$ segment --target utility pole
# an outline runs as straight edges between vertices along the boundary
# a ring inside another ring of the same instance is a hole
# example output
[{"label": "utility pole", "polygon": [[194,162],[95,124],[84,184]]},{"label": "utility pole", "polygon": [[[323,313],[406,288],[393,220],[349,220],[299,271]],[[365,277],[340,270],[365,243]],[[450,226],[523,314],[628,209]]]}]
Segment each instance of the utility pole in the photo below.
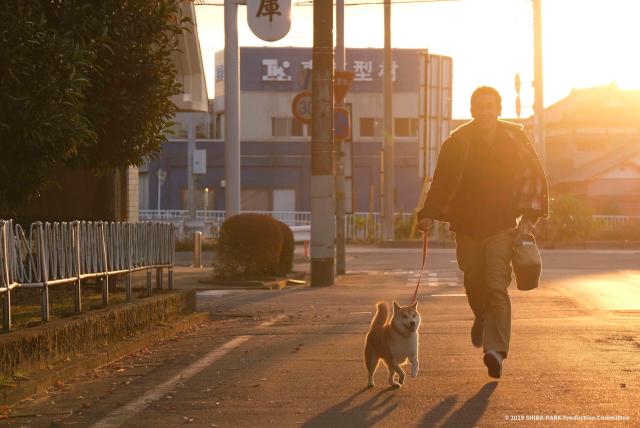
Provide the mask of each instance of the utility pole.
[{"label": "utility pole", "polygon": [[[345,203],[345,172],[343,142],[337,141],[334,148],[335,152],[336,178],[335,176],[336,208],[336,271],[338,275],[345,274],[346,272]],[[346,60],[344,38],[344,0],[336,0],[336,40],[335,59],[337,71],[344,71]],[[339,101],[338,107],[343,107],[343,101]]]},{"label": "utility pole", "polygon": [[534,41],[534,125],[535,144],[543,167],[545,167],[546,156],[545,137],[544,108],[543,99],[543,75],[542,52],[542,27],[541,4],[541,0],[533,0]]},{"label": "utility pole", "polygon": [[313,43],[312,96],[311,187],[311,286],[322,286],[334,284],[335,230],[335,201],[334,197],[335,183],[333,163],[333,121],[334,117],[333,98],[333,7],[332,1],[314,1],[313,6]]},{"label": "utility pole", "polygon": [[383,189],[384,200],[382,209],[383,221],[383,238],[388,241],[394,239],[394,174],[393,117],[392,104],[393,100],[392,87],[392,70],[391,35],[391,0],[384,0],[384,73],[383,102],[384,106],[383,135],[384,140],[383,145],[384,178]]},{"label": "utility pole", "polygon": [[190,222],[194,222],[196,219],[195,192],[195,180],[193,168],[194,161],[195,141],[195,128],[193,120],[193,111],[186,112],[187,120],[187,170],[188,206],[188,217]]},{"label": "utility pole", "polygon": [[240,124],[239,120],[240,112],[239,59],[238,30],[237,18],[238,4],[245,4],[245,2],[237,0],[224,0],[224,24],[225,28],[224,71],[225,135],[224,152],[225,174],[225,218],[240,213],[241,209],[240,202]]}]

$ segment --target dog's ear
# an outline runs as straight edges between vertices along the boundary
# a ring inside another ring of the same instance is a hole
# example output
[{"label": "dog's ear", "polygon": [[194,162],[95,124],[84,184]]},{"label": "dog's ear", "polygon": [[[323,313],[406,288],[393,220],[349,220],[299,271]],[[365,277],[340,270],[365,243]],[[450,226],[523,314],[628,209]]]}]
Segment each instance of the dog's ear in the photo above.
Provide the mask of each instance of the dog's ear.
[{"label": "dog's ear", "polygon": [[418,301],[416,300],[415,302],[410,305],[409,306],[410,309],[415,310],[417,307]]},{"label": "dog's ear", "polygon": [[393,304],[394,312],[398,311],[399,309],[400,311],[400,306],[394,299]]}]

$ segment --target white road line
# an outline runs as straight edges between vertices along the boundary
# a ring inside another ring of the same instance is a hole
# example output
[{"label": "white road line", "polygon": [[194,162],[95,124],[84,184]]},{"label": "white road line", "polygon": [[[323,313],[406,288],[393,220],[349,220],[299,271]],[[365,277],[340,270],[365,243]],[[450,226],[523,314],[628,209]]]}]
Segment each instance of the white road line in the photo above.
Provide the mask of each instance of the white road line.
[{"label": "white road line", "polygon": [[466,297],[466,294],[433,294],[430,296],[435,297]]},{"label": "white road line", "polygon": [[[138,413],[142,411],[149,406],[152,402],[156,401],[174,389],[178,382],[184,382],[196,375],[222,357],[254,336],[247,335],[237,337],[231,340],[220,347],[210,352],[200,359],[187,367],[182,371],[130,403],[114,411],[93,424],[91,428],[106,428],[119,427]],[[259,324],[259,328],[270,327],[286,315],[280,315],[272,320]]]}]

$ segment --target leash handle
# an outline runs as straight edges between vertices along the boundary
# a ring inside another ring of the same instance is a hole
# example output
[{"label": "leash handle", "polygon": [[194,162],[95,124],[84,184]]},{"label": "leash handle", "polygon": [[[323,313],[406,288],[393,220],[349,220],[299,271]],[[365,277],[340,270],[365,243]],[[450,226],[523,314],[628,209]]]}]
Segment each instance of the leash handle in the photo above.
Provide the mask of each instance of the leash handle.
[{"label": "leash handle", "polygon": [[423,231],[423,241],[422,262],[420,274],[418,278],[417,284],[411,300],[410,305],[417,301],[417,295],[423,274],[427,255],[428,251],[428,237],[427,233]]}]

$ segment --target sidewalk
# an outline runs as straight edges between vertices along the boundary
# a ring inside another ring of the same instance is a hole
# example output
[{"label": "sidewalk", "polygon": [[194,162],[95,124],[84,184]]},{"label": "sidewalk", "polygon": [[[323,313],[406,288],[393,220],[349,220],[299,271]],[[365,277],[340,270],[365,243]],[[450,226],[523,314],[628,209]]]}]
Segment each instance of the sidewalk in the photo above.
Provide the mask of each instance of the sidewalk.
[{"label": "sidewalk", "polygon": [[[16,413],[37,414],[74,411],[63,422],[85,427],[145,394],[150,394],[168,379],[181,379],[169,393],[136,409],[125,426],[153,427],[157,426],[236,427],[272,426],[335,427],[396,427],[601,426],[604,422],[589,418],[621,416],[629,420],[608,421],[605,426],[637,426],[640,415],[636,402],[640,389],[637,352],[639,319],[635,314],[600,311],[584,306],[556,286],[548,285],[532,293],[511,291],[514,321],[510,355],[505,364],[502,380],[490,379],[482,362],[482,351],[471,346],[468,333],[473,320],[462,288],[455,278],[455,265],[436,266],[440,280],[426,279],[418,298],[423,322],[420,331],[420,371],[416,380],[409,377],[400,390],[388,388],[386,369],[378,368],[375,389],[365,389],[367,376],[362,359],[364,341],[377,301],[408,303],[416,279],[407,273],[372,271],[338,276],[334,287],[293,287],[278,291],[200,292],[198,309],[209,312],[212,321],[198,330],[152,347],[143,355],[133,355],[101,370],[100,378],[66,385],[64,390],[17,408]],[[191,280],[207,271],[176,267],[175,288],[189,287]],[[195,365],[202,368],[194,377],[180,377]],[[209,365],[198,365],[209,355],[218,355]],[[31,427],[48,426],[46,416]]]}]

